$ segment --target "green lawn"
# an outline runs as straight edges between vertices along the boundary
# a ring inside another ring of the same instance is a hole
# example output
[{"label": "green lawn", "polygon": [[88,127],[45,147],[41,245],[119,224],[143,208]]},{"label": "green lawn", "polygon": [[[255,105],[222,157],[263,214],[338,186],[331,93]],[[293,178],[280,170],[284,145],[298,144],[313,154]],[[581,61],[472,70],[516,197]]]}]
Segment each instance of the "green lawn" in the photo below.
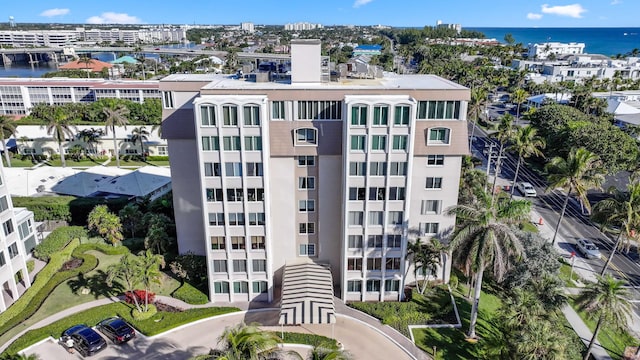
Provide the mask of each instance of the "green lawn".
[{"label": "green lawn", "polygon": [[[156,160],[143,162],[135,160],[121,158],[120,160],[121,166],[132,167],[139,167],[151,165],[154,166],[169,166],[170,164],[168,160]],[[66,167],[91,167],[102,164],[108,159],[88,159],[88,158],[78,161],[76,161],[70,158],[66,158]],[[11,158],[11,167],[19,167],[26,168],[36,166],[30,159],[22,160],[18,158]],[[44,166],[63,167],[60,159],[47,161]],[[106,166],[116,166],[116,162],[114,158]],[[8,166],[3,156],[2,155],[2,161],[6,168]]]},{"label": "green lawn", "polygon": [[560,278],[563,282],[565,286],[571,288],[576,288],[576,284],[570,279],[576,280],[580,279],[579,273],[578,275],[574,270],[572,276],[571,273],[571,265],[563,262],[560,268],[559,278],[560,276]]},{"label": "green lawn", "polygon": [[[35,165],[30,159],[24,160],[22,160],[18,158],[11,158],[11,167],[31,167]],[[3,155],[2,158],[3,166],[8,167],[4,157]]]},{"label": "green lawn", "polygon": [[[144,162],[142,161],[124,158],[120,158],[120,165],[124,167],[141,167],[150,165],[154,166],[169,166],[169,160],[157,161],[148,161]],[[112,159],[108,166],[116,166],[117,164],[115,159]]]}]

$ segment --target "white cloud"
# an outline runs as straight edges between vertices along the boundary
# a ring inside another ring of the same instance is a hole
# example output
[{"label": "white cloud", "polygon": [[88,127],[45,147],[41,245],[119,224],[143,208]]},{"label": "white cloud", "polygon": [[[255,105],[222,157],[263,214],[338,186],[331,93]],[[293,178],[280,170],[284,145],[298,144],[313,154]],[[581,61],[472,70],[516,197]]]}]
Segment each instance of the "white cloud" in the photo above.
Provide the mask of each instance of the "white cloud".
[{"label": "white cloud", "polygon": [[583,8],[581,4],[576,4],[560,6],[549,6],[548,4],[544,4],[541,9],[542,13],[551,14],[561,16],[571,17],[576,18],[582,18],[582,13],[588,11]]},{"label": "white cloud", "polygon": [[71,11],[69,9],[53,8],[54,9],[49,9],[44,11],[39,15],[45,17],[49,17],[62,16],[67,14]]},{"label": "white cloud", "polygon": [[540,20],[543,16],[542,14],[534,13],[528,13],[527,15],[527,19],[532,20]]},{"label": "white cloud", "polygon": [[125,13],[105,12],[98,16],[92,16],[85,21],[90,24],[137,24],[143,22],[138,17],[129,15]]},{"label": "white cloud", "polygon": [[353,5],[354,8],[357,8],[361,6],[365,5],[369,3],[374,0],[355,0],[354,4]]}]

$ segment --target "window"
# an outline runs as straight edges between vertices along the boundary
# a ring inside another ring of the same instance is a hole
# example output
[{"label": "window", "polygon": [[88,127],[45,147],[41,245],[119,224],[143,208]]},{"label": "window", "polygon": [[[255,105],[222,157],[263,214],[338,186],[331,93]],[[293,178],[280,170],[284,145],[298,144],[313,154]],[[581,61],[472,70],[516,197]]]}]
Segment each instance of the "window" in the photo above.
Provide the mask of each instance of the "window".
[{"label": "window", "polygon": [[265,249],[265,237],[263,236],[251,236],[251,248],[255,250],[258,249]]},{"label": "window", "polygon": [[400,235],[387,235],[387,247],[390,248],[401,248],[402,242],[402,236]]},{"label": "window", "polygon": [[444,155],[428,155],[427,158],[427,166],[440,166],[444,165]]},{"label": "window", "polygon": [[252,202],[260,201],[264,201],[264,189],[260,188],[248,188],[247,191],[247,201]]},{"label": "window", "polygon": [[382,269],[382,258],[378,258],[380,257],[376,258],[368,258],[367,261],[367,270],[378,270],[378,271]]},{"label": "window", "polygon": [[232,259],[233,268],[233,272],[247,272],[247,265],[246,260],[242,259],[234,259],[233,261]]},{"label": "window", "polygon": [[173,92],[164,91],[162,92],[163,96],[163,105],[165,109],[170,109],[174,108]]},{"label": "window", "polygon": [[420,233],[425,234],[437,234],[439,229],[439,223],[420,223],[419,227]]},{"label": "window", "polygon": [[214,293],[219,294],[229,294],[229,283],[227,282],[215,282],[214,285]]},{"label": "window", "polygon": [[383,151],[387,150],[386,149],[386,135],[373,135],[372,138],[372,150]]},{"label": "window", "polygon": [[302,189],[313,190],[315,189],[315,178],[313,177],[299,177],[298,185],[298,189]]},{"label": "window", "polygon": [[266,293],[268,290],[268,283],[265,281],[254,281],[252,284],[253,289],[253,293]]},{"label": "window", "polygon": [[228,162],[226,163],[225,164],[225,175],[228,176],[233,177],[237,177],[242,176],[242,163],[238,162]]},{"label": "window", "polygon": [[352,107],[351,118],[351,125],[356,126],[366,126],[367,116],[367,106],[363,105],[356,105]]},{"label": "window", "polygon": [[401,258],[397,257],[389,257],[391,258],[386,258],[385,265],[385,269],[388,270],[400,270],[401,260]]},{"label": "window", "polygon": [[299,234],[304,235],[314,234],[315,232],[315,223],[311,222],[307,223],[300,223],[299,226]]},{"label": "window", "polygon": [[224,105],[223,108],[223,125],[226,126],[237,126],[238,124],[237,107],[232,105]]},{"label": "window", "polygon": [[225,260],[213,260],[213,272],[216,273],[226,273],[227,271],[227,261]]},{"label": "window", "polygon": [[342,120],[342,101],[297,101],[298,115],[298,119],[303,120]]},{"label": "window", "polygon": [[403,211],[390,211],[389,214],[388,221],[389,225],[402,225],[404,220],[403,217]]},{"label": "window", "polygon": [[[29,236],[32,232],[31,225],[31,221],[27,220],[18,225],[18,229],[20,240],[23,240]],[[30,249],[27,248],[27,252],[30,252]]]},{"label": "window", "polygon": [[0,251],[0,267],[4,266],[5,264],[6,266],[6,261],[5,257],[4,252]]},{"label": "window", "polygon": [[362,247],[362,235],[349,235],[348,238],[348,248],[361,249]]},{"label": "window", "polygon": [[248,282],[244,281],[237,281],[233,283],[234,289],[234,293],[236,294],[240,294],[242,293],[247,294],[248,292]]},{"label": "window", "polygon": [[237,250],[241,250],[245,249],[246,245],[245,244],[245,238],[242,236],[232,236],[231,239],[232,249]]},{"label": "window", "polygon": [[371,162],[370,165],[370,172],[369,172],[371,176],[386,176],[387,172],[387,163],[385,162]]},{"label": "window", "polygon": [[3,223],[3,228],[5,236],[7,236],[12,233],[14,232],[13,221],[10,219]]},{"label": "window", "polygon": [[386,281],[385,279],[385,291],[392,292],[398,292],[399,290],[400,285],[400,281],[398,280],[387,279]]},{"label": "window", "polygon": [[284,120],[285,118],[285,105],[284,101],[273,101],[272,104],[272,119]]},{"label": "window", "polygon": [[365,136],[363,135],[351,135],[350,140],[350,148],[352,151],[357,150],[365,151]]},{"label": "window", "polygon": [[384,235],[369,235],[367,241],[367,247],[370,248],[382,248],[383,236]]},{"label": "window", "polygon": [[426,180],[426,188],[429,189],[441,189],[442,187],[442,177],[427,177]]},{"label": "window", "polygon": [[314,212],[315,210],[315,200],[299,200],[299,212]]},{"label": "window", "polygon": [[366,285],[366,291],[369,292],[379,292],[380,290],[380,288],[381,280],[367,280]]},{"label": "window", "polygon": [[405,200],[405,188],[403,187],[390,187],[389,190],[389,200]]},{"label": "window", "polygon": [[212,236],[211,239],[211,249],[214,250],[223,250],[226,248],[225,243],[225,238],[222,236]]},{"label": "window", "polygon": [[349,211],[348,216],[348,222],[349,226],[362,226],[363,224],[363,212],[357,211]]},{"label": "window", "polygon": [[386,106],[375,106],[373,110],[373,125],[376,126],[387,126],[388,124],[388,107]]},{"label": "window", "polygon": [[369,188],[369,200],[370,200],[377,201],[375,200],[381,201],[386,199],[386,189],[383,187],[373,187]]},{"label": "window", "polygon": [[374,226],[382,226],[383,224],[383,212],[381,211],[369,211],[368,216],[368,224]]},{"label": "window", "polygon": [[228,214],[229,218],[229,225],[232,226],[244,226],[245,224],[245,220],[244,213],[230,213]]},{"label": "window", "polygon": [[260,110],[259,106],[251,105],[247,105],[243,107],[244,114],[244,125],[247,126],[260,126]]},{"label": "window", "polygon": [[8,251],[10,259],[12,259],[17,256],[19,255],[18,246],[17,247],[17,242],[13,242],[8,248]]},{"label": "window", "polygon": [[220,150],[219,143],[219,138],[216,136],[203,136],[202,139],[202,150],[205,151],[216,151]]},{"label": "window", "polygon": [[216,126],[216,117],[215,115],[216,107],[212,105],[204,105],[200,107],[201,113],[201,125],[204,126]]},{"label": "window", "polygon": [[350,162],[349,171],[349,175],[352,176],[365,176],[366,174],[366,162]]},{"label": "window", "polygon": [[224,136],[223,139],[223,147],[225,151],[229,151],[240,150],[241,148],[241,141],[239,136]]},{"label": "window", "polygon": [[433,128],[428,131],[430,132],[429,133],[428,144],[449,144],[449,129],[445,128]]},{"label": "window", "polygon": [[205,177],[220,176],[221,176],[221,168],[220,163],[215,163],[205,162],[204,165],[204,169]]},{"label": "window", "polygon": [[302,256],[315,256],[315,244],[301,244],[299,247],[299,255]]},{"label": "window", "polygon": [[206,191],[206,197],[208,202],[219,202],[223,201],[223,193],[222,189],[207,188]]},{"label": "window", "polygon": [[361,292],[362,288],[362,282],[359,280],[349,280],[347,283],[347,291],[350,292]]},{"label": "window", "polygon": [[301,167],[311,167],[315,166],[315,157],[313,156],[298,156],[296,157],[298,164],[298,166]]},{"label": "window", "polygon": [[246,165],[246,175],[249,176],[263,176],[263,163],[259,162],[247,162]]},{"label": "window", "polygon": [[349,190],[349,200],[365,200],[366,198],[366,188],[354,187],[350,187]]},{"label": "window", "polygon": [[266,260],[260,259],[255,259],[253,260],[252,261],[252,271],[255,272],[266,272]]},{"label": "window", "polygon": [[231,189],[227,189],[227,201],[232,202],[242,202],[243,198],[243,189],[241,188],[229,188]]},{"label": "window", "polygon": [[405,176],[407,173],[407,163],[405,162],[391,162],[391,166],[390,175],[395,176]]},{"label": "window", "polygon": [[295,130],[296,134],[296,145],[317,145],[317,130],[314,128],[302,128]]},{"label": "window", "polygon": [[395,109],[394,125],[403,125],[405,126],[409,124],[410,107],[408,106],[396,106]]},{"label": "window", "polygon": [[417,119],[458,119],[460,112],[460,101],[419,101],[418,106],[418,110]]},{"label": "window", "polygon": [[348,258],[347,261],[347,269],[351,271],[361,271],[362,269],[362,258]]},{"label": "window", "polygon": [[407,149],[408,140],[408,136],[404,135],[394,135],[393,138],[393,150],[402,150],[406,151]]},{"label": "window", "polygon": [[246,136],[244,137],[245,145],[245,151],[261,151],[262,149],[262,137],[260,136]]},{"label": "window", "polygon": [[441,200],[422,200],[421,213],[422,215],[429,214],[440,214],[441,208]]},{"label": "window", "polygon": [[210,213],[208,214],[209,224],[211,226],[221,226],[225,225],[225,220],[224,213]]},{"label": "window", "polygon": [[7,196],[2,196],[0,199],[0,212],[3,212],[9,208],[7,198]]},{"label": "window", "polygon": [[254,226],[260,226],[265,225],[265,213],[249,213],[249,225]]}]

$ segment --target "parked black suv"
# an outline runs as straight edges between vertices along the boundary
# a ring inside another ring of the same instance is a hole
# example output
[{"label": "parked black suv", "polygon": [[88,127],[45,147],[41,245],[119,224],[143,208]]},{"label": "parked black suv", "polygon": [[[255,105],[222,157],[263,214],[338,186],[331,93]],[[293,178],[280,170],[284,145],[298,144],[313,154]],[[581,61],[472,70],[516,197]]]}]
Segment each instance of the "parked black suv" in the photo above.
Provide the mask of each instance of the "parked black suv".
[{"label": "parked black suv", "polygon": [[111,317],[99,322],[96,326],[97,329],[115,344],[121,344],[135,338],[136,334],[133,328],[127,323],[122,319],[118,317]]},{"label": "parked black suv", "polygon": [[71,337],[74,342],[73,346],[82,356],[91,356],[107,347],[107,343],[96,331],[85,325],[77,325],[68,329],[63,332],[63,337]]}]

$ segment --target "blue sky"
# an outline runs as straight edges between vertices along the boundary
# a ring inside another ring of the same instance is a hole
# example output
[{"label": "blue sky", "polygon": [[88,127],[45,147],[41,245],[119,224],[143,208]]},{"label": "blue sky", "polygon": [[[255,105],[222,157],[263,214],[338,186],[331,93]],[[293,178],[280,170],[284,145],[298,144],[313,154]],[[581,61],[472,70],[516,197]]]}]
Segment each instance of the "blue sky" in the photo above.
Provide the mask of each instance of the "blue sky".
[{"label": "blue sky", "polygon": [[460,23],[464,27],[639,27],[637,16],[640,12],[640,0],[430,0],[242,0],[238,1],[220,0],[180,0],[174,1],[124,0],[92,1],[72,0],[28,0],[26,4],[21,1],[4,0],[2,8],[4,16],[0,21],[5,21],[12,15],[16,22],[95,23],[186,24],[236,24],[245,20],[257,24],[284,24],[290,22],[309,22],[327,25],[339,24],[366,25],[416,26],[433,25],[438,20],[448,23]]}]

